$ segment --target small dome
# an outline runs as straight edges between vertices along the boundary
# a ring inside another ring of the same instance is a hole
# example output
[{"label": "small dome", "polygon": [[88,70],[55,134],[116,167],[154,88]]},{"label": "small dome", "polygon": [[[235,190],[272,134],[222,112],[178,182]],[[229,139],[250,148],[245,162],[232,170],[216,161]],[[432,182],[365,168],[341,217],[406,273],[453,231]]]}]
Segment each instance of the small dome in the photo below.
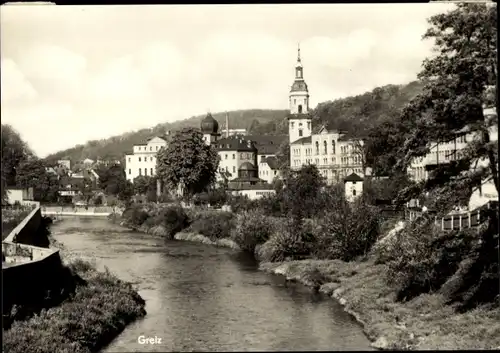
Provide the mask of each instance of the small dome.
[{"label": "small dome", "polygon": [[248,162],[244,162],[239,168],[240,171],[252,171],[256,170],[256,169],[252,163]]},{"label": "small dome", "polygon": [[202,120],[201,125],[201,130],[203,134],[216,134],[218,131],[219,126],[218,122],[214,119],[210,113],[208,113],[206,117]]},{"label": "small dome", "polygon": [[298,91],[308,91],[308,87],[305,81],[300,81],[298,80],[294,82],[291,88],[291,92]]}]

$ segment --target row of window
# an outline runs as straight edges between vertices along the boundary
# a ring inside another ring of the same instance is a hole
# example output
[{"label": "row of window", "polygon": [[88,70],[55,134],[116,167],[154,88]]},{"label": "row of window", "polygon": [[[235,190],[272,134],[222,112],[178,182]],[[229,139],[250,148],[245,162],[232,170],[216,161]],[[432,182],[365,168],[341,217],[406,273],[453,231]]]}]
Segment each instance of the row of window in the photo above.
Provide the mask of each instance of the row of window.
[{"label": "row of window", "polygon": [[[143,161],[146,162],[148,161],[148,157],[143,157],[145,158],[139,157],[138,156],[138,160],[139,162]],[[149,157],[149,160],[152,161],[156,161],[156,157]],[[129,157],[128,160],[129,164],[131,161],[131,157]]]},{"label": "row of window", "polygon": [[[350,157],[341,157],[340,162],[341,165],[355,165],[362,164],[362,160],[361,156],[354,156]],[[328,158],[324,158],[322,159],[322,163],[321,165],[335,165],[336,163],[336,159],[335,157],[331,157],[331,161],[330,164]],[[300,159],[296,159],[292,161],[294,166],[299,166],[302,164]],[[305,159],[305,164],[313,164],[313,160],[312,158],[309,158]],[[320,159],[315,157],[314,162],[315,165],[320,165]]]},{"label": "row of window", "polygon": [[[327,141],[323,141],[322,151],[321,149],[322,154],[335,154],[336,152],[336,145],[335,140],[331,140],[331,148],[329,152],[328,149],[328,145]],[[341,146],[340,149],[341,153],[343,154],[351,152],[355,149],[352,145],[348,145],[346,146]],[[319,155],[320,153],[320,145],[318,141],[316,141],[315,144],[315,155]],[[293,155],[300,155],[301,153],[301,149],[299,148],[293,148],[292,151]],[[305,155],[307,156],[311,156],[312,154],[312,148],[306,148],[305,151]],[[299,136],[301,136],[300,133]]]},{"label": "row of window", "polygon": [[[253,159],[253,154],[251,153],[242,152],[241,154],[240,152],[240,159],[244,159],[251,160]],[[232,155],[232,159],[234,160],[236,159],[236,155],[234,152]],[[224,159],[228,160],[228,155],[226,152]],[[262,161],[262,158],[261,159]]]},{"label": "row of window", "polygon": [[270,190],[268,191],[256,191],[256,195],[263,196],[263,195],[267,195],[271,193],[272,193],[274,192]]},{"label": "row of window", "polygon": [[[154,174],[154,168],[150,168],[150,172],[149,176],[153,176]],[[144,176],[148,176],[148,168],[144,168]],[[142,168],[138,168],[138,172],[139,176],[142,176]],[[128,174],[131,175],[132,173],[132,169],[129,168],[128,170]]]},{"label": "row of window", "polygon": [[[269,176],[269,170],[261,170],[260,169],[259,174],[263,176],[266,175],[264,176]],[[275,175],[277,175],[277,171],[271,171],[271,175],[277,176]]]},{"label": "row of window", "polygon": [[[144,146],[142,147],[143,151],[147,151],[147,146]],[[149,151],[153,151],[153,146],[149,146]],[[160,147],[159,146],[155,146],[155,150],[158,151]],[[141,146],[137,146],[137,150],[140,151],[141,151]]]},{"label": "row of window", "polygon": [[[290,124],[292,130],[293,129],[295,128],[295,122],[292,121]],[[311,123],[309,120],[307,123],[307,127],[310,131],[311,127]],[[299,128],[302,128],[303,127],[303,123],[301,122],[299,122],[298,125]]]}]

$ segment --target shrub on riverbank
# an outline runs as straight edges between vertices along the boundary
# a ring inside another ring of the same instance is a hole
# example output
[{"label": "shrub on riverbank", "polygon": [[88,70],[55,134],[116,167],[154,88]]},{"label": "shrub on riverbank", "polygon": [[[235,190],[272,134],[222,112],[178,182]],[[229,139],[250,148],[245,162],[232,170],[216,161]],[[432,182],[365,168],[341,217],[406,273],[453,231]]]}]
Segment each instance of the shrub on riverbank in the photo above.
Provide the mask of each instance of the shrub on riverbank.
[{"label": "shrub on riverbank", "polygon": [[261,212],[257,210],[240,213],[237,215],[234,229],[230,238],[237,243],[242,250],[252,253],[254,252],[257,245],[265,243],[275,231],[278,224],[278,221],[266,216]]},{"label": "shrub on riverbank", "polygon": [[29,352],[35,350],[40,353],[59,352],[76,353],[97,351],[110,341],[129,323],[145,314],[145,302],[130,285],[116,278],[108,272],[98,272],[91,264],[78,260],[68,266],[72,272],[81,276],[84,281],[77,286],[75,294],[58,306],[41,312],[37,315],[25,321],[15,321],[9,330],[3,331],[3,351],[17,353]]},{"label": "shrub on riverbank", "polygon": [[321,259],[340,259],[345,261],[349,261],[353,260],[359,256],[364,256],[368,253],[379,237],[380,221],[380,215],[376,208],[360,202],[351,205],[344,201],[339,204],[337,208],[329,212],[327,217],[324,217],[319,220],[319,226],[315,233],[315,245],[312,250],[315,257]]},{"label": "shrub on riverbank", "polygon": [[203,211],[192,212],[188,212],[191,223],[187,230],[187,231],[204,235],[212,240],[229,238],[234,225],[234,217],[233,213],[229,212],[210,210],[201,210]]}]

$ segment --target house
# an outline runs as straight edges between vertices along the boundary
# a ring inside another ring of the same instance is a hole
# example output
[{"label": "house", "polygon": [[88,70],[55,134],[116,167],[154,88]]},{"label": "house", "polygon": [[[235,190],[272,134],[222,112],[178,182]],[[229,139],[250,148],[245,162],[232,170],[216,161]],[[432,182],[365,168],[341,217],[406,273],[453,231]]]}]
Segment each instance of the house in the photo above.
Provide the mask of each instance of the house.
[{"label": "house", "polygon": [[[442,164],[448,164],[453,161],[459,160],[461,155],[469,143],[479,138],[479,134],[471,131],[466,127],[457,133],[455,137],[446,141],[434,142],[429,144],[430,151],[425,156],[414,158],[407,169],[407,173],[411,179],[418,182],[429,179],[429,172]],[[487,119],[493,119],[493,123],[489,128],[489,136],[491,141],[498,141],[498,124],[496,121],[496,113],[494,108],[484,108],[483,113]],[[488,161],[479,161],[482,166]]]},{"label": "house", "polygon": [[264,180],[257,177],[257,168],[249,162],[244,162],[239,168],[237,178],[235,178],[228,183],[228,191],[234,195],[247,196],[248,198],[253,200],[261,198],[264,196],[274,194],[275,192],[274,188]]},{"label": "house", "polygon": [[362,194],[363,190],[363,185],[364,179],[355,173],[351,173],[351,174],[347,176],[344,180],[344,188],[346,200],[352,202]]},{"label": "house", "polygon": [[162,148],[167,147],[171,137],[170,131],[167,131],[165,134],[151,137],[142,143],[133,146],[133,152],[125,155],[125,171],[127,180],[132,182],[136,177],[144,175],[145,176],[152,176],[156,175],[156,158],[158,151]]},{"label": "house", "polygon": [[58,159],[57,164],[67,169],[68,170],[72,169],[71,168],[71,161],[68,159],[61,159],[63,160],[59,160]]},{"label": "house", "polygon": [[492,176],[483,180],[481,184],[476,188],[474,188],[471,197],[470,197],[468,206],[469,210],[473,210],[477,208],[482,206],[491,201],[499,201],[499,196],[494,183]]},{"label": "house", "polygon": [[266,181],[267,183],[271,184],[275,179],[280,177],[280,172],[278,166],[278,159],[274,156],[264,158],[264,159],[259,161],[258,168],[259,178]]},{"label": "house", "polygon": [[34,190],[31,186],[30,188],[7,188],[7,203],[10,205],[18,204],[23,205],[30,205],[38,203],[34,201]]},{"label": "house", "polygon": [[83,165],[85,166],[89,166],[94,164],[95,162],[95,161],[89,158],[86,158],[86,159],[82,161]]}]

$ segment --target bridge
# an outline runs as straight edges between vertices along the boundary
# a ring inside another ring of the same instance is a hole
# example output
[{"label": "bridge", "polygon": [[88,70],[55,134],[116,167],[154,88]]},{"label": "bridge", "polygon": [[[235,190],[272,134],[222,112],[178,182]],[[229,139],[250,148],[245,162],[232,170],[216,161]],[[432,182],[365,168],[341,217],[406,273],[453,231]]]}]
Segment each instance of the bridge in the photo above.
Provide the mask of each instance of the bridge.
[{"label": "bridge", "polygon": [[99,207],[97,206],[87,207],[59,206],[41,206],[41,211],[43,216],[60,217],[66,216],[89,217],[106,217],[113,213],[118,213],[122,211],[119,207],[113,207],[107,206]]}]

